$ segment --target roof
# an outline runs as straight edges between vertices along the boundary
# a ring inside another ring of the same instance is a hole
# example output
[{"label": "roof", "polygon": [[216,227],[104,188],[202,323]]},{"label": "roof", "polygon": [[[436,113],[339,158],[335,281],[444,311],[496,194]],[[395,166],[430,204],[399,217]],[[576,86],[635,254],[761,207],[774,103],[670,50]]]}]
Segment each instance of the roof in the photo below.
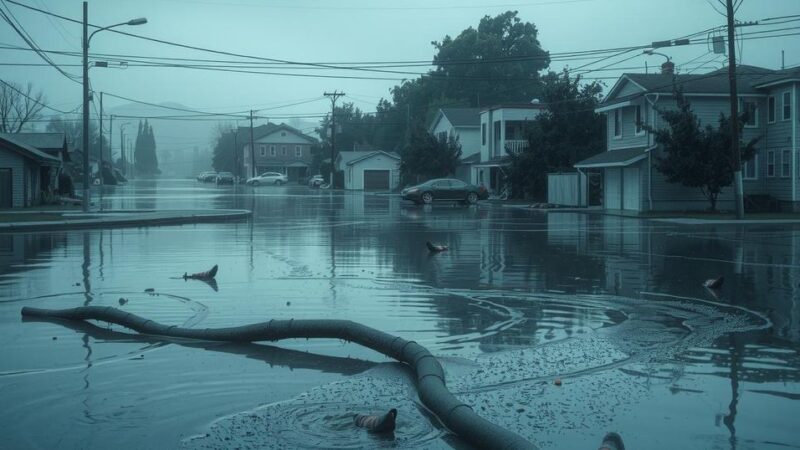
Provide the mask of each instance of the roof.
[{"label": "roof", "polygon": [[480,162],[480,156],[481,158],[480,152],[477,152],[467,157],[462,159],[460,162],[462,164],[472,164]]},{"label": "roof", "polygon": [[625,167],[645,158],[650,147],[640,147],[636,148],[604,151],[596,155],[574,164],[574,168],[588,168],[611,167]]},{"label": "roof", "polygon": [[[253,140],[255,141],[263,138],[277,131],[282,130],[288,131],[304,138],[312,143],[317,143],[316,139],[303,133],[298,129],[282,123],[280,124],[269,123],[253,127]],[[238,127],[237,134],[237,140],[244,145],[249,144],[250,140],[250,127]]]},{"label": "roof", "polygon": [[440,110],[452,125],[454,127],[480,127],[480,108],[441,108]]},{"label": "roof", "polygon": [[763,76],[755,82],[755,86],[759,88],[790,81],[795,80],[795,81],[800,80],[800,67],[775,71],[770,74]]},{"label": "roof", "polygon": [[52,132],[50,133],[16,133],[12,134],[6,133],[0,133],[1,137],[10,137],[16,141],[21,142],[53,156],[57,156],[60,152],[64,161],[71,161],[67,149],[66,135],[62,132]]},{"label": "roof", "polygon": [[365,160],[381,154],[394,159],[401,159],[398,153],[392,152],[387,152],[379,150],[374,151],[349,151],[339,152],[336,158],[340,165],[344,164],[345,165],[351,166]]},{"label": "roof", "polygon": [[509,165],[511,162],[510,156],[506,155],[501,156],[496,156],[488,160],[489,161],[479,162],[474,165],[476,167],[500,167]]},{"label": "roof", "polygon": [[489,111],[499,109],[546,109],[546,104],[537,101],[535,102],[515,102],[503,103],[490,106],[481,110],[482,111]]},{"label": "roof", "polygon": [[[728,67],[723,68],[704,74],[672,74],[652,73],[648,74],[636,73],[625,73],[619,79],[600,106],[606,106],[637,98],[646,93],[654,93],[671,94],[677,86],[684,94],[695,95],[705,94],[710,95],[729,95],[729,88]],[[739,95],[757,95],[764,94],[756,87],[763,84],[763,80],[773,76],[777,71],[759,67],[740,64],[737,68],[737,90]],[[634,94],[623,97],[615,97],[615,92],[624,85],[625,81],[632,82],[643,90],[640,94]]]},{"label": "roof", "polygon": [[14,135],[5,134],[0,137],[0,146],[14,151],[23,156],[36,161],[46,163],[60,163],[59,159],[22,142],[14,137]]}]

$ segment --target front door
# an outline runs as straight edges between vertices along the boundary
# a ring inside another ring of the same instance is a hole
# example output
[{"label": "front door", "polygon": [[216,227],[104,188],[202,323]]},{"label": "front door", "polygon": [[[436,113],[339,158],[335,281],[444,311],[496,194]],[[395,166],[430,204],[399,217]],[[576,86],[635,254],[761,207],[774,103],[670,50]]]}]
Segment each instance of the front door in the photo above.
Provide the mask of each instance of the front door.
[{"label": "front door", "polygon": [[0,208],[10,208],[13,206],[12,202],[13,196],[12,187],[12,169],[8,168],[0,168]]}]

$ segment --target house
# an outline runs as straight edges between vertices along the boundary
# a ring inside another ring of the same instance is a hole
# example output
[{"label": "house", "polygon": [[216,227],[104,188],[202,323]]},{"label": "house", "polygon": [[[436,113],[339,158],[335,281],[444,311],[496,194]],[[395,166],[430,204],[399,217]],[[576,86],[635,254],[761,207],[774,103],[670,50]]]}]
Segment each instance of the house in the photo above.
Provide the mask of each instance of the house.
[{"label": "house", "polygon": [[[250,152],[250,128],[239,128],[237,135],[237,141],[243,137],[243,159],[244,173],[250,176],[266,172],[278,172],[286,174],[290,182],[296,182],[309,176],[308,170],[312,163],[311,147],[317,144],[317,140],[286,124],[268,124],[253,130],[253,142],[255,149],[255,156]],[[255,160],[255,171],[253,171],[253,160]]]},{"label": "house", "polygon": [[480,111],[480,161],[472,164],[472,179],[475,184],[483,184],[493,192],[502,189],[505,175],[503,169],[509,164],[508,153],[518,153],[528,147],[526,132],[527,123],[535,118],[546,109],[545,105],[534,99],[531,103],[511,103],[496,105]]},{"label": "house", "polygon": [[344,188],[350,190],[383,190],[387,191],[396,189],[399,185],[400,173],[400,156],[396,153],[376,150],[374,151],[345,151],[337,153],[335,161],[335,167],[344,174]]},{"label": "house", "polygon": [[59,132],[48,132],[46,133],[18,133],[12,134],[0,133],[0,137],[10,137],[16,141],[27,145],[56,158],[60,161],[59,165],[54,167],[50,172],[50,182],[52,187],[57,191],[60,186],[60,176],[63,174],[71,175],[71,166],[72,160],[68,148],[66,134]]},{"label": "house", "polygon": [[429,132],[443,142],[451,138],[457,139],[462,151],[460,162],[456,169],[455,177],[469,183],[477,183],[473,176],[472,165],[480,159],[480,116],[481,110],[477,108],[441,108],[437,112],[429,128]]},{"label": "house", "polygon": [[17,140],[13,135],[1,135],[0,140],[0,208],[10,208],[34,206],[42,203],[45,193],[51,193],[54,188],[52,183],[53,173],[59,170],[61,163],[60,159]]},{"label": "house", "polygon": [[[658,129],[666,125],[655,109],[677,108],[674,89],[680,89],[690,103],[693,111],[705,125],[717,126],[720,114],[730,115],[728,69],[724,68],[704,74],[673,74],[671,63],[665,63],[660,74],[622,74],[596,111],[607,115],[607,143],[605,151],[574,165],[580,171],[594,171],[602,174],[603,208],[638,211],[681,210],[702,210],[708,208],[708,201],[699,189],[666,182],[665,178],[655,167],[656,158],[665,154],[655,143],[653,135],[642,128],[643,123]],[[743,128],[743,141],[760,136],[755,158],[743,164],[743,182],[745,197],[770,196],[785,209],[800,210],[798,158],[797,113],[800,69],[774,70],[744,65],[737,68],[737,81],[740,111],[747,111],[749,117]],[[733,209],[733,186],[723,190],[718,199],[719,209]]]}]

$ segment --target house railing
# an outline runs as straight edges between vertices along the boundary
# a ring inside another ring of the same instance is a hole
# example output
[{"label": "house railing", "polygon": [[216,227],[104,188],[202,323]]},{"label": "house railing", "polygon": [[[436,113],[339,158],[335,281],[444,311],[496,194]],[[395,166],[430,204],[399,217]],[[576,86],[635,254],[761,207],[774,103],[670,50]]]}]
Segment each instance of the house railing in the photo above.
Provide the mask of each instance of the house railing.
[{"label": "house railing", "polygon": [[524,149],[528,148],[529,144],[528,140],[505,140],[505,148],[507,152],[513,154],[517,154],[521,153]]}]

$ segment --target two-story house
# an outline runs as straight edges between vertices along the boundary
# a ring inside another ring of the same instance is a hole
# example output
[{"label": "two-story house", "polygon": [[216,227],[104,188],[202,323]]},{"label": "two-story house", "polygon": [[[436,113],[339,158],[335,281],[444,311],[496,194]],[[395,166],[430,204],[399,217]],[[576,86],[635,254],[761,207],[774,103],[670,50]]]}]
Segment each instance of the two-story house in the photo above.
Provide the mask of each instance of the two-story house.
[{"label": "two-story house", "polygon": [[443,142],[450,138],[457,139],[462,152],[459,164],[456,168],[455,177],[469,183],[476,183],[472,167],[476,163],[480,162],[480,116],[481,110],[477,108],[441,108],[437,112],[429,128],[429,132]]},{"label": "two-story house", "polygon": [[[599,171],[603,178],[603,208],[638,211],[679,210],[701,210],[709,208],[708,201],[699,189],[668,182],[655,166],[656,158],[665,154],[654,142],[653,135],[644,129],[644,123],[656,128],[667,126],[656,109],[676,108],[675,89],[681,90],[704,125],[718,126],[720,114],[730,115],[728,69],[724,68],[705,74],[673,74],[669,63],[660,74],[625,74],[620,77],[596,111],[607,115],[607,150],[574,165],[580,171]],[[747,111],[749,119],[743,128],[743,141],[759,136],[756,158],[743,164],[743,181],[745,196],[764,195],[774,197],[785,209],[800,210],[800,193],[798,183],[798,140],[797,93],[800,82],[800,69],[774,70],[750,66],[740,66],[736,69],[740,111]],[[733,209],[733,186],[724,189],[718,200],[718,209]]]},{"label": "two-story house", "polygon": [[[251,152],[249,136],[245,136],[246,141],[243,148],[245,174],[249,176],[266,172],[278,172],[286,174],[290,182],[296,182],[308,176],[308,170],[312,162],[311,147],[317,144],[317,140],[288,125],[282,123],[278,125],[270,124],[259,127],[258,135],[254,135],[253,142],[255,149],[255,155]],[[253,171],[253,161],[255,161],[255,171]]]},{"label": "two-story house", "polygon": [[500,104],[482,110],[480,114],[480,161],[472,165],[472,179],[475,184],[482,184],[492,191],[500,190],[505,178],[503,168],[509,164],[508,153],[521,153],[528,145],[526,133],[527,122],[534,120],[547,107],[536,99],[529,103]]}]

